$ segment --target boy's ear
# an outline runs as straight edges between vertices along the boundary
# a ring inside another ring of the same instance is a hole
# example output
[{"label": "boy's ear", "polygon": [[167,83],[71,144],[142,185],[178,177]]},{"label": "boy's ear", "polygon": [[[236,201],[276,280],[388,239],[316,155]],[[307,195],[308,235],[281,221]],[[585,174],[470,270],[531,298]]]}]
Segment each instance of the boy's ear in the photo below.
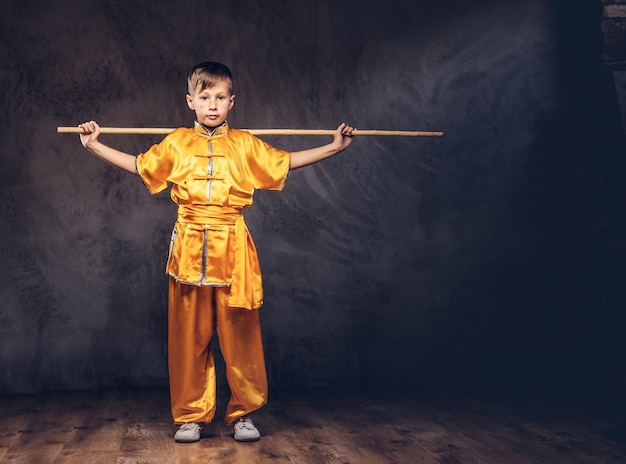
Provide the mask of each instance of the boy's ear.
[{"label": "boy's ear", "polygon": [[192,97],[188,94],[186,95],[186,99],[188,106],[191,110],[195,110],[193,103],[193,101]]},{"label": "boy's ear", "polygon": [[230,96],[230,99],[229,110],[233,108],[235,100],[235,96],[234,94]]}]

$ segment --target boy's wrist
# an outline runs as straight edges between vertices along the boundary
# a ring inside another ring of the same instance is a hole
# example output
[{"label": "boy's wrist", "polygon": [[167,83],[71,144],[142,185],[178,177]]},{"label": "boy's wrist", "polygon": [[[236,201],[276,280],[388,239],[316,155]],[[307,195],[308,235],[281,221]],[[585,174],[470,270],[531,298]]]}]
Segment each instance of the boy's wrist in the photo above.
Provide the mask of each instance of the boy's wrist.
[{"label": "boy's wrist", "polygon": [[85,148],[91,151],[93,151],[98,144],[100,144],[101,143],[97,140],[92,140],[94,141],[89,141],[85,144]]},{"label": "boy's wrist", "polygon": [[342,151],[342,145],[336,142],[334,142],[330,144],[330,148],[333,153],[334,156]]}]

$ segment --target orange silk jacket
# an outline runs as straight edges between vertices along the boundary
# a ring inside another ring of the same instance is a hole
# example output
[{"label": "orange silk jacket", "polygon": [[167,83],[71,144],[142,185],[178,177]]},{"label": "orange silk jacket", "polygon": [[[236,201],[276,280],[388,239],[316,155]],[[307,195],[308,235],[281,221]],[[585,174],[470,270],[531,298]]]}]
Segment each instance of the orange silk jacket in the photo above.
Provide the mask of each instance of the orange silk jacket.
[{"label": "orange silk jacket", "polygon": [[178,218],[173,228],[166,271],[171,277],[182,283],[203,286],[230,286],[230,306],[256,310],[262,305],[263,295],[261,272],[256,249],[244,221],[241,211],[252,204],[254,189],[281,190],[289,171],[290,153],[273,147],[246,131],[230,128],[226,122],[211,133],[196,122],[193,128],[180,128],[169,134],[159,143],[136,157],[137,172],[153,195],[171,186],[171,198],[178,206]]}]

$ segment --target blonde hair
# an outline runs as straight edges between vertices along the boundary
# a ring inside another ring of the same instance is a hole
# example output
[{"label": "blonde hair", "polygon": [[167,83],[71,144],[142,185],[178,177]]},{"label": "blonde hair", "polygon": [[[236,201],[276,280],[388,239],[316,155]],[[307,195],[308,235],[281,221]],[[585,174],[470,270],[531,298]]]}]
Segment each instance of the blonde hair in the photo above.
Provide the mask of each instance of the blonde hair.
[{"label": "blonde hair", "polygon": [[192,68],[188,75],[188,92],[191,96],[196,92],[202,92],[205,88],[210,88],[220,82],[225,81],[229,82],[229,92],[231,96],[233,92],[233,77],[231,72],[226,65],[216,62],[207,61],[196,65]]}]

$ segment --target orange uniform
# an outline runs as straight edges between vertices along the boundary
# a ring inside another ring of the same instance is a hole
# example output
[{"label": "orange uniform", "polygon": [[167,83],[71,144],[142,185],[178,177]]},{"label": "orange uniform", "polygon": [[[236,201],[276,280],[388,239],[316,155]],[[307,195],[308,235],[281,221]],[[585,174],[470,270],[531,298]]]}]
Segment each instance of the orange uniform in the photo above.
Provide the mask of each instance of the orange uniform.
[{"label": "orange uniform", "polygon": [[172,414],[176,425],[188,422],[211,422],[215,411],[215,370],[210,343],[213,333],[217,328],[231,394],[225,420],[228,424],[265,404],[267,397],[267,385],[258,314],[263,298],[261,271],[255,247],[240,210],[251,205],[255,189],[280,190],[289,171],[290,153],[272,147],[248,132],[231,128],[225,123],[210,133],[196,121],[194,129],[184,128],[177,129],[137,158],[137,171],[153,195],[171,185],[171,198],[178,206],[178,219],[173,230],[166,270],[169,276],[168,357]]}]

